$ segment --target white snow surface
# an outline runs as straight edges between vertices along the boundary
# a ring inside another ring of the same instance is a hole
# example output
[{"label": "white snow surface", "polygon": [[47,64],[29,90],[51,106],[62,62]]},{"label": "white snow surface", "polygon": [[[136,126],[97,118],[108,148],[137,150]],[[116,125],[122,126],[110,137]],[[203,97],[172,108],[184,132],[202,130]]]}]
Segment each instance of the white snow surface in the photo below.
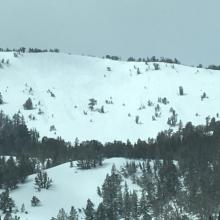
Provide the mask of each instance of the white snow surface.
[{"label": "white snow surface", "polygon": [[[178,115],[178,121],[181,119],[184,125],[187,121],[191,121],[196,125],[205,123],[205,118],[209,115],[214,118],[220,110],[220,89],[219,85],[220,79],[220,71],[201,69],[180,65],[176,65],[160,63],[160,70],[154,70],[153,63],[135,62],[115,61],[100,58],[59,53],[35,53],[31,54],[27,53],[17,58],[10,52],[0,52],[0,59],[10,59],[10,65],[4,64],[0,71],[0,88],[5,104],[0,105],[0,109],[11,116],[19,111],[24,115],[27,124],[29,128],[35,128],[39,131],[41,136],[55,137],[60,136],[67,141],[73,142],[76,137],[81,141],[94,139],[104,142],[116,140],[126,141],[128,139],[134,143],[138,138],[146,140],[150,137],[156,137],[158,132],[169,128],[166,120],[171,116],[170,109],[172,106]],[[158,102],[158,97],[166,97],[170,103],[166,105],[159,103],[161,108],[161,117],[153,121],[154,109]],[[88,106],[90,97],[97,100],[97,108],[104,106],[105,113],[102,114],[97,111],[89,111]],[[23,104],[30,96],[35,106],[35,110],[23,110]],[[181,96],[178,94],[179,86],[183,87],[185,95]],[[201,101],[201,96],[205,92],[208,98]],[[150,107],[147,105],[148,99],[153,102],[154,106]],[[140,124],[134,123],[137,115],[140,119]],[[50,131],[50,125],[55,125],[56,131]],[[105,100],[112,100],[114,104],[106,104]],[[38,115],[39,107],[45,114]],[[146,109],[138,110],[141,105],[145,105]],[[30,120],[29,115],[35,116],[36,120]],[[49,90],[56,96],[52,98],[48,90]],[[141,74],[137,74],[137,68],[140,69]],[[107,67],[111,67],[111,71],[107,71]]]}]

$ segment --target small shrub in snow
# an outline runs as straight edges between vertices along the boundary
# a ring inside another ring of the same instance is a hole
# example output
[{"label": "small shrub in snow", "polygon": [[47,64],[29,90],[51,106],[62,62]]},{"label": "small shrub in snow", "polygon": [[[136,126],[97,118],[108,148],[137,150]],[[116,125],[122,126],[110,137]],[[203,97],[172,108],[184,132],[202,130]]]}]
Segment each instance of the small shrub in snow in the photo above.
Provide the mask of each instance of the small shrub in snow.
[{"label": "small shrub in snow", "polygon": [[112,71],[111,67],[107,67],[107,71]]},{"label": "small shrub in snow", "polygon": [[140,110],[146,109],[145,105],[141,104],[139,108],[137,109]]},{"label": "small shrub in snow", "polygon": [[91,111],[95,111],[94,110],[95,105],[97,105],[97,100],[94,99],[94,98],[90,98],[92,99],[89,99],[89,103],[88,106]]},{"label": "small shrub in snow", "polygon": [[55,98],[55,94],[50,90],[47,90],[47,94],[48,92],[51,96],[51,97]]},{"label": "small shrub in snow", "polygon": [[149,107],[153,106],[154,105],[152,101],[150,100],[148,100],[148,103],[147,103]]},{"label": "small shrub in snow", "polygon": [[55,125],[51,125],[50,128],[51,133],[52,131],[56,131],[56,129]]},{"label": "small shrub in snow", "polygon": [[141,72],[139,68],[137,68],[137,73],[138,75],[142,73]]},{"label": "small shrub in snow", "polygon": [[182,96],[184,95],[184,91],[182,86],[179,86],[179,95]]},{"label": "small shrub in snow", "polygon": [[18,57],[18,53],[14,52],[13,55],[16,59]]},{"label": "small shrub in snow", "polygon": [[208,98],[207,94],[205,92],[201,95],[201,99],[203,102],[203,99]]},{"label": "small shrub in snow", "polygon": [[171,127],[175,127],[177,124],[177,115],[174,109],[172,112],[171,118],[170,116],[168,119],[167,124],[171,126]]},{"label": "small shrub in snow", "polygon": [[28,98],[24,104],[23,105],[24,109],[27,110],[32,110],[33,108],[33,104],[31,98]]},{"label": "small shrub in snow", "polygon": [[141,118],[137,115],[135,118],[135,123],[137,124],[141,124],[140,119]]},{"label": "small shrub in snow", "polygon": [[108,104],[113,104],[112,98],[111,96],[109,100],[105,100],[105,103]]},{"label": "small shrub in snow", "polygon": [[41,115],[45,113],[41,110],[41,109],[40,107],[38,110],[38,114]]},{"label": "small shrub in snow", "polygon": [[102,105],[99,111],[101,113],[105,113],[104,109],[104,105],[103,107]]},{"label": "small shrub in snow", "polygon": [[21,212],[24,213],[25,211],[25,207],[24,202],[21,207]]},{"label": "small shrub in snow", "polygon": [[153,63],[154,69],[156,70],[160,70],[160,65],[157,63]]},{"label": "small shrub in snow", "polygon": [[36,120],[35,116],[31,114],[28,116],[29,119],[34,121],[35,120]]},{"label": "small shrub in snow", "polygon": [[34,207],[38,206],[40,204],[40,200],[35,196],[33,196],[31,200],[31,205]]},{"label": "small shrub in snow", "polygon": [[158,102],[164,104],[165,105],[169,104],[169,102],[167,98],[165,97],[163,98],[159,97],[158,100]]}]

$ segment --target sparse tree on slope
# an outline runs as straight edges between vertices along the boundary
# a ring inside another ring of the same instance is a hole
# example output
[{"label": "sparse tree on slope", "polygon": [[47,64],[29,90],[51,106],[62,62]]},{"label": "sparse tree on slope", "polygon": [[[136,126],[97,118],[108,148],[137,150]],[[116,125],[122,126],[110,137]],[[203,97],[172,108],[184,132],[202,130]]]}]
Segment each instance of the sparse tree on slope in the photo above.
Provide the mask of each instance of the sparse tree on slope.
[{"label": "sparse tree on slope", "polygon": [[32,110],[33,108],[33,104],[31,98],[28,98],[24,104],[23,105],[24,109],[27,110]]}]

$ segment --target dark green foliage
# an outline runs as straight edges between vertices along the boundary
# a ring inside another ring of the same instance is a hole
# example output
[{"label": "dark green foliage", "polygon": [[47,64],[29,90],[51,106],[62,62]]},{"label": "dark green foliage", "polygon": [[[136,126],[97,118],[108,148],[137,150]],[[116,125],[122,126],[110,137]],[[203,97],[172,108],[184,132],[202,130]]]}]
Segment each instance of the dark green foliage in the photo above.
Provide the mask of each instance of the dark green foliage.
[{"label": "dark green foliage", "polygon": [[31,200],[31,205],[34,207],[38,206],[40,204],[40,200],[35,196],[33,196]]},{"label": "dark green foliage", "polygon": [[77,160],[78,158],[77,166],[82,169],[88,169],[93,168],[97,166],[102,166],[103,156],[102,145],[100,142],[96,141],[87,141],[81,143],[80,146],[77,147],[76,152],[79,151]]},{"label": "dark green foliage", "polygon": [[47,172],[41,171],[40,170],[37,174],[37,176],[35,178],[35,184],[36,188],[40,191],[42,189],[49,189],[51,187],[52,183],[52,179],[49,178],[47,174]]},{"label": "dark green foliage", "polygon": [[3,98],[1,92],[0,93],[0,105],[2,105],[4,103]]},{"label": "dark green foliage", "polygon": [[5,191],[0,194],[0,210],[4,211],[2,212],[4,213],[8,212],[11,213],[14,206],[15,206],[14,202],[9,196],[9,191],[7,188]]},{"label": "dark green foliage", "polygon": [[88,106],[91,111],[95,111],[94,110],[95,105],[97,105],[97,100],[94,99],[94,98],[90,98],[92,99],[89,99],[89,103]]},{"label": "dark green foliage", "polygon": [[33,108],[33,104],[31,98],[28,98],[24,104],[23,105],[24,109],[27,110],[32,110]]},{"label": "dark green foliage", "polygon": [[78,220],[78,215],[76,210],[72,205],[69,215],[68,220]]},{"label": "dark green foliage", "polygon": [[157,63],[153,63],[154,68],[155,70],[159,70],[160,69],[160,65]]},{"label": "dark green foliage", "polygon": [[90,199],[88,199],[87,202],[86,208],[84,210],[85,216],[85,220],[95,220],[95,212],[94,205]]},{"label": "dark green foliage", "polygon": [[182,96],[184,95],[184,91],[182,86],[180,86],[179,89],[179,95]]},{"label": "dark green foliage", "polygon": [[95,219],[98,220],[106,220],[107,219],[106,215],[106,211],[104,206],[103,203],[100,203],[98,207],[95,215]]},{"label": "dark green foliage", "polygon": [[104,210],[105,210],[107,219],[111,219],[113,220],[118,219],[119,216],[122,216],[123,207],[123,201],[121,189],[121,182],[122,180],[120,174],[119,175],[114,165],[112,168],[111,175],[107,175],[103,185],[102,186],[102,194],[101,192],[102,197]]}]

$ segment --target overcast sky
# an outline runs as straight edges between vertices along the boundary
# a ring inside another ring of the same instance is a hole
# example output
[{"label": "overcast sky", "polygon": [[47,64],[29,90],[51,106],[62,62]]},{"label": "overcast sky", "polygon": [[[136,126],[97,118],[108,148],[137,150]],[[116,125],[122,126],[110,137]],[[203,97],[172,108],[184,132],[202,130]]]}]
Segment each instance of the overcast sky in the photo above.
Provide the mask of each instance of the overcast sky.
[{"label": "overcast sky", "polygon": [[77,54],[85,54],[101,56],[108,54],[121,56],[123,59],[132,56],[139,57],[154,56],[176,57],[186,64],[199,64],[197,63],[209,64],[213,63],[220,64],[220,0],[0,0],[0,47],[18,47],[22,46],[31,47],[52,48],[57,47],[64,51],[68,51]]}]

